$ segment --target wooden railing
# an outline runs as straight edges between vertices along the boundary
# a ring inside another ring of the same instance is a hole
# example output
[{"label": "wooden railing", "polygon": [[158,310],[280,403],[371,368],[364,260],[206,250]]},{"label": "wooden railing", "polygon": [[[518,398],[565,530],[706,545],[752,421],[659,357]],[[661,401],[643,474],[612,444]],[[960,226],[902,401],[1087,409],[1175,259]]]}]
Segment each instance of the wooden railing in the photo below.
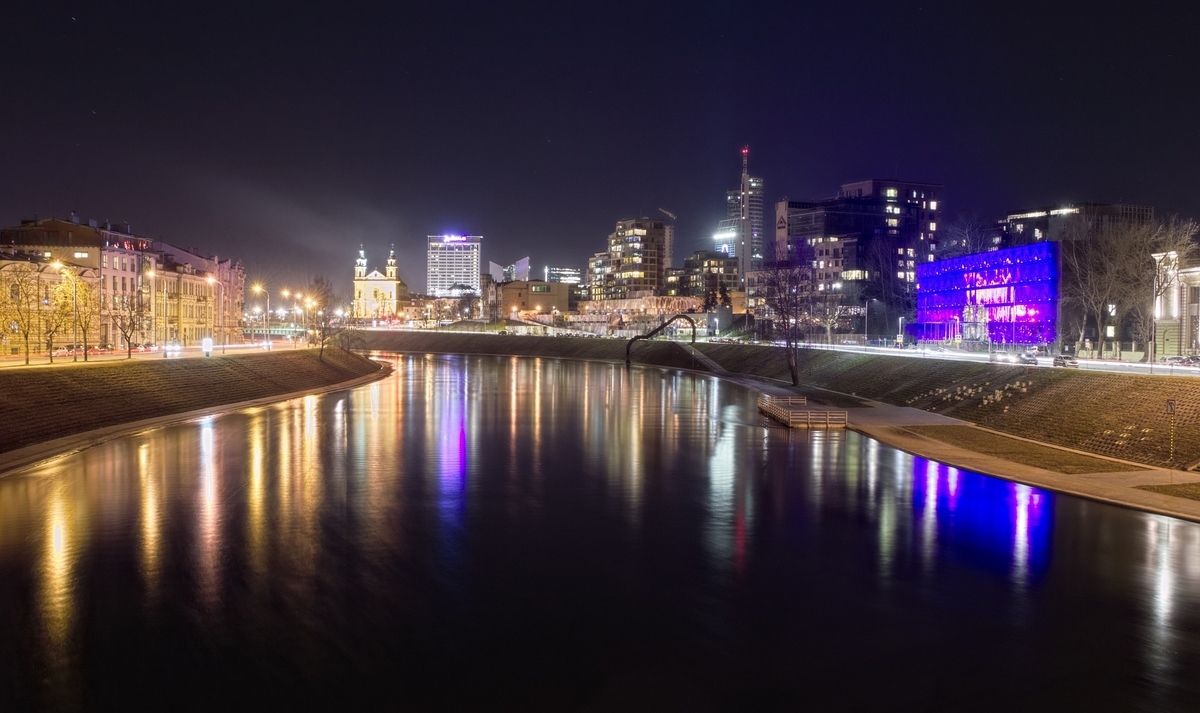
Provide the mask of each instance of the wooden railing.
[{"label": "wooden railing", "polygon": [[792,428],[810,428],[814,427],[843,428],[848,425],[848,411],[814,410],[799,408],[807,405],[807,399],[803,397],[773,397],[765,394],[758,397],[758,408],[768,416]]}]

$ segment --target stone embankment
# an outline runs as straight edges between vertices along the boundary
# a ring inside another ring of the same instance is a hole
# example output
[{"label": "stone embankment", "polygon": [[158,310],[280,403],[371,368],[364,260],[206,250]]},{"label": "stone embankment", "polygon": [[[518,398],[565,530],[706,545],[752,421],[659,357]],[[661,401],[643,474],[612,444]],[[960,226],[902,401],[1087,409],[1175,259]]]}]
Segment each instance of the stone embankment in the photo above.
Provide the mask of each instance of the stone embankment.
[{"label": "stone embankment", "polygon": [[[899,406],[912,407],[964,420],[993,430],[1059,446],[1153,466],[1180,469],[1200,464],[1200,378],[1188,376],[1144,376],[883,355],[868,355],[816,349],[800,351],[801,386],[797,391],[840,408],[853,407],[853,401],[823,390]],[[380,350],[511,355],[625,361],[625,340],[510,336],[425,332],[370,332],[365,335],[367,348]],[[791,382],[782,347],[697,343],[699,352],[731,374]],[[633,346],[634,363],[713,371],[679,344],[663,341],[641,341]],[[1166,400],[1176,401],[1175,417],[1166,414]]]},{"label": "stone embankment", "polygon": [[0,372],[0,454],[56,439],[143,420],[332,386],[380,372],[383,367],[377,362],[337,349],[326,349],[321,360],[316,350],[281,351],[187,359],[143,359],[25,369],[11,369]]}]

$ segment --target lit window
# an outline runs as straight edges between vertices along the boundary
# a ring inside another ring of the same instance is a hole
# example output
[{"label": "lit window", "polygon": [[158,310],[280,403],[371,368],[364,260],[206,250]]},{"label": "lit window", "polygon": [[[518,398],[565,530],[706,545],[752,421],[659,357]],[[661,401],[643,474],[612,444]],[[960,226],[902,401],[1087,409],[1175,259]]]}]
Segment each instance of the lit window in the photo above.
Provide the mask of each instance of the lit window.
[{"label": "lit window", "polygon": [[78,251],[74,253],[74,258],[79,259],[83,259],[88,258],[89,254],[88,252],[78,252]]},{"label": "lit window", "polygon": [[905,274],[903,271],[899,271],[896,273],[898,279],[903,279]]},{"label": "lit window", "polygon": [[938,202],[934,200],[933,201],[929,201],[929,209],[932,210],[937,210]]},{"label": "lit window", "polygon": [[929,227],[929,231],[932,232],[936,230],[936,223],[934,222],[930,222]]},{"label": "lit window", "polygon": [[889,227],[897,227],[899,222],[897,218],[887,218],[886,222]]},{"label": "lit window", "polygon": [[898,195],[898,190],[895,188],[886,188],[885,191],[885,196],[889,198],[896,198]]}]

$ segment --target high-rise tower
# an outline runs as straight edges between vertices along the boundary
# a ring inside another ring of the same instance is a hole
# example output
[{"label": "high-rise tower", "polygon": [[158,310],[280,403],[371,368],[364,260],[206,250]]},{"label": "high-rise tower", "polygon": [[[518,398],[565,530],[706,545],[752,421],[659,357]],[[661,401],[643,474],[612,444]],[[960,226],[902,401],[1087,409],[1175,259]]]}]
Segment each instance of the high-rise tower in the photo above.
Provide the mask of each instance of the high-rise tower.
[{"label": "high-rise tower", "polygon": [[749,176],[748,163],[749,146],[741,149],[742,163],[741,183],[739,189],[727,192],[727,220],[736,220],[738,226],[735,252],[739,260],[739,279],[741,286],[745,285],[746,274],[751,271],[760,270],[762,266],[764,246],[763,233],[764,185],[763,179]]}]

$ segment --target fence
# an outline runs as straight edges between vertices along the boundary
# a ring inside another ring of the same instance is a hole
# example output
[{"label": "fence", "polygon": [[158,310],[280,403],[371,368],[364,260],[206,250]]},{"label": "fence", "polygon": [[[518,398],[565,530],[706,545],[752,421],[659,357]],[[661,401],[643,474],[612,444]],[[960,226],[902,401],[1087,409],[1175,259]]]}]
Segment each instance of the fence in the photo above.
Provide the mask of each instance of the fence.
[{"label": "fence", "polygon": [[768,416],[792,428],[810,428],[814,427],[843,428],[848,425],[848,411],[811,410],[796,407],[807,407],[807,399],[803,397],[773,397],[765,394],[758,397],[758,408]]}]

